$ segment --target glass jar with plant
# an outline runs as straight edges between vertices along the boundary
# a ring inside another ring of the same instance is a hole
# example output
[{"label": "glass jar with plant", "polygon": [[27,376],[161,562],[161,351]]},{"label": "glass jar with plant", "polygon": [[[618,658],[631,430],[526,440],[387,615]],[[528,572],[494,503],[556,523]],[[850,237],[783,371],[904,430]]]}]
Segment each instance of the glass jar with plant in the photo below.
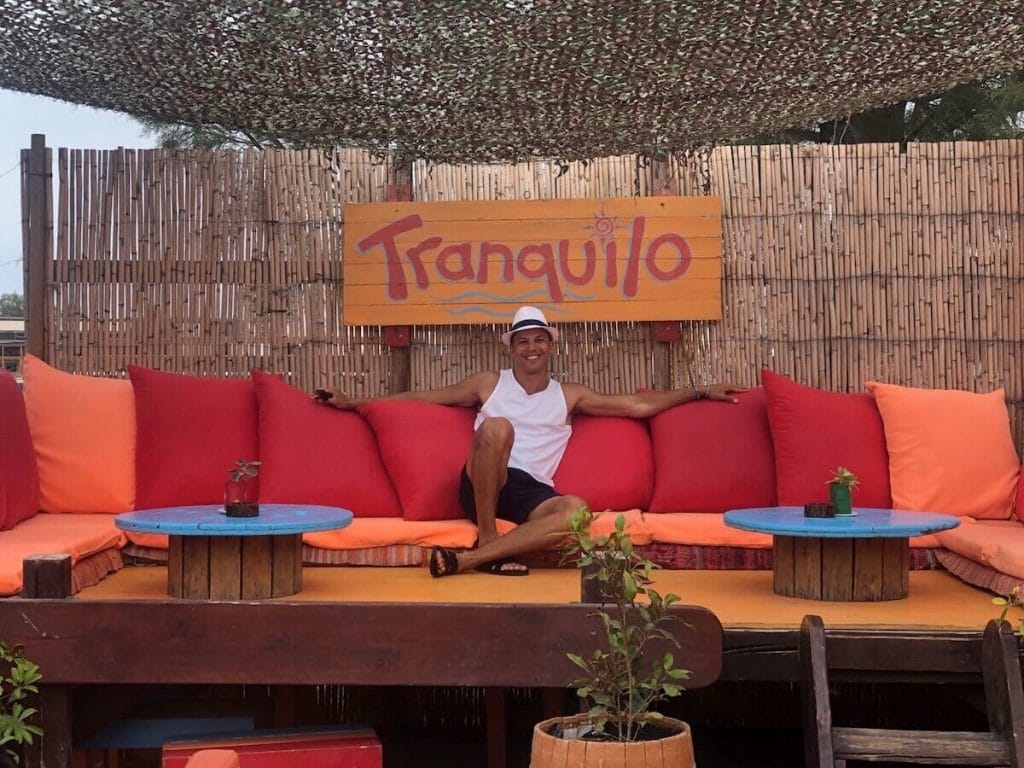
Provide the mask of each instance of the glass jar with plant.
[{"label": "glass jar with plant", "polygon": [[225,485],[225,513],[231,517],[254,517],[259,515],[259,508],[251,480],[259,475],[260,460],[252,460],[238,459],[235,465],[229,472],[229,479]]},{"label": "glass jar with plant", "polygon": [[42,729],[30,722],[37,712],[36,708],[26,705],[29,694],[38,694],[37,683],[41,678],[38,666],[26,658],[20,646],[11,646],[0,639],[0,768],[19,765],[24,745],[32,745],[34,737],[42,735]]},{"label": "glass jar with plant", "polygon": [[672,627],[683,622],[668,609],[680,598],[672,593],[662,596],[650,587],[653,564],[635,551],[622,515],[617,516],[614,529],[608,536],[591,533],[592,514],[584,506],[573,515],[564,555],[577,563],[585,579],[595,583],[602,608],[597,612],[605,638],[604,646],[586,656],[569,653],[570,660],[584,672],[575,683],[578,695],[589,705],[586,714],[543,721],[534,728],[532,767],[545,768],[545,739],[587,739],[585,766],[609,764],[643,764],[632,759],[643,754],[650,766],[651,752],[644,742],[659,741],[658,755],[664,754],[670,765],[687,768],[693,765],[692,740],[688,724],[664,716],[653,709],[656,704],[681,693],[690,673],[678,667],[671,649],[680,647]]},{"label": "glass jar with plant", "polygon": [[830,493],[830,499],[836,516],[853,514],[852,505],[852,491],[860,482],[853,472],[840,465],[833,473],[833,477],[828,482]]}]

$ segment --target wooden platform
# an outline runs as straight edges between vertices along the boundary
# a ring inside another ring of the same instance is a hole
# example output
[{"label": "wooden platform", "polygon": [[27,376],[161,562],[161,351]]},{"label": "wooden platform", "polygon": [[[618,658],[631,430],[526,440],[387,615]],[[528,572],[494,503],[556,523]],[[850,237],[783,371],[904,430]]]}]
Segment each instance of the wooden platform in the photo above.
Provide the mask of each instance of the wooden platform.
[{"label": "wooden platform", "polygon": [[[968,585],[943,571],[911,571],[909,597],[900,600],[872,603],[834,602],[783,597],[774,593],[771,571],[659,571],[655,572],[655,589],[680,595],[684,603],[705,606],[717,616],[728,633],[744,629],[796,631],[805,614],[818,614],[833,628],[926,631],[971,631],[980,633],[989,620],[998,616],[1000,609],[991,603],[992,595]],[[433,580],[424,568],[305,567],[303,591],[285,599],[290,602],[324,601],[418,603],[561,604],[579,601],[578,574],[568,569],[533,569],[529,578],[513,578],[474,573]],[[164,567],[129,567],[78,594],[80,600],[159,600],[165,598],[166,571]]]}]

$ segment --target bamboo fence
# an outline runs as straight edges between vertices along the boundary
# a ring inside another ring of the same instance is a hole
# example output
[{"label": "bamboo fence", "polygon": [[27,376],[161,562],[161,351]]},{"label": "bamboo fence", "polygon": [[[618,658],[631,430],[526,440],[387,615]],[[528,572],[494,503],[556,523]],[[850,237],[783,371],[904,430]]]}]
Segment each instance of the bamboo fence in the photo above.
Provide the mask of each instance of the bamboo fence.
[{"label": "bamboo fence", "polygon": [[559,376],[612,392],[722,380],[754,385],[765,366],[812,386],[839,391],[861,391],[866,380],[983,391],[1005,386],[1016,444],[1023,445],[1024,271],[1024,141],[987,142],[898,145],[730,146],[652,161],[633,155],[585,162],[455,166],[420,163],[405,166],[355,150],[305,151],[58,150],[55,249],[46,263],[44,357],[65,371],[122,376],[128,363],[187,373],[238,376],[256,367],[278,373],[305,390],[331,380],[356,396],[389,392],[398,369],[416,389],[453,383],[473,371],[501,366],[503,353],[494,326],[413,327],[407,356],[400,369],[380,327],[345,327],[341,313],[342,209],[347,201],[384,201],[395,184],[407,184],[415,200],[479,200],[611,197],[673,193],[719,195],[723,201],[723,321],[683,324],[681,341],[658,343],[652,323],[589,323],[566,326],[555,364]]}]

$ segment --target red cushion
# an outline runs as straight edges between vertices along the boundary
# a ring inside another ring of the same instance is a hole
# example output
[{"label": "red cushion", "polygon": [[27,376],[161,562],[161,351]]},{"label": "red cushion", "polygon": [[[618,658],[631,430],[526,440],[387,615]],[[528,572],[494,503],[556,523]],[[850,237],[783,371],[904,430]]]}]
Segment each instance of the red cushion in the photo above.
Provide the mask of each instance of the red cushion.
[{"label": "red cushion", "polygon": [[762,370],[762,376],[775,454],[779,504],[794,505],[829,500],[828,482],[837,466],[848,467],[858,478],[861,484],[853,491],[854,506],[889,508],[891,504],[888,458],[883,423],[872,395],[865,393],[836,393],[805,386],[768,370]]},{"label": "red cushion", "polygon": [[14,377],[8,371],[0,371],[0,454],[0,531],[12,528],[18,523],[35,515],[39,509],[39,481],[35,454],[29,428],[23,395]]},{"label": "red cushion", "polygon": [[193,504],[223,503],[225,480],[238,459],[254,459],[258,457],[257,426],[257,405],[254,385],[249,379],[225,379],[166,373],[130,365],[128,369],[134,389],[137,423],[136,480],[136,508],[140,509]]},{"label": "red cushion", "polygon": [[654,464],[650,438],[645,421],[627,418],[578,415],[572,418],[572,434],[561,462],[553,478],[556,489],[561,493],[579,495],[587,501],[589,507],[595,511],[610,510],[646,509],[650,500],[654,479]]},{"label": "red cushion", "polygon": [[459,490],[461,471],[466,462],[473,433],[475,409],[449,407],[419,402],[386,400],[367,403],[359,409],[373,428],[385,466],[401,501],[404,520],[439,520],[465,517],[459,503]]},{"label": "red cushion", "polygon": [[356,516],[373,517],[402,517],[402,510],[398,498],[383,464],[373,431],[358,413],[338,410],[315,403],[308,394],[263,371],[252,371],[259,406],[260,484],[260,500],[264,502],[317,504],[347,508]]},{"label": "red cushion", "polygon": [[663,412],[650,420],[655,466],[655,484],[649,511],[653,513],[689,512],[721,512],[736,508],[770,506],[775,503],[774,461],[763,390],[757,388],[736,395],[738,404],[703,401],[686,403]]}]

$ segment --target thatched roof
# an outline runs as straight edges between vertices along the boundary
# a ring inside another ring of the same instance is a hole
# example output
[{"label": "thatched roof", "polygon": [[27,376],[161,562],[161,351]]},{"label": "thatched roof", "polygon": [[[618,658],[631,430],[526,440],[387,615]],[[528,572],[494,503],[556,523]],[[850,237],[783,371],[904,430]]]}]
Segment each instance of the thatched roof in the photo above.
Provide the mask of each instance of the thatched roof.
[{"label": "thatched roof", "polygon": [[417,158],[458,161],[551,157],[574,159],[633,152],[652,153],[810,124],[1024,67],[1024,4],[1019,0],[729,0],[718,2],[675,0],[218,0],[6,0],[0,8],[0,86],[171,122],[214,123],[255,132],[272,132],[299,142],[400,149]]}]

